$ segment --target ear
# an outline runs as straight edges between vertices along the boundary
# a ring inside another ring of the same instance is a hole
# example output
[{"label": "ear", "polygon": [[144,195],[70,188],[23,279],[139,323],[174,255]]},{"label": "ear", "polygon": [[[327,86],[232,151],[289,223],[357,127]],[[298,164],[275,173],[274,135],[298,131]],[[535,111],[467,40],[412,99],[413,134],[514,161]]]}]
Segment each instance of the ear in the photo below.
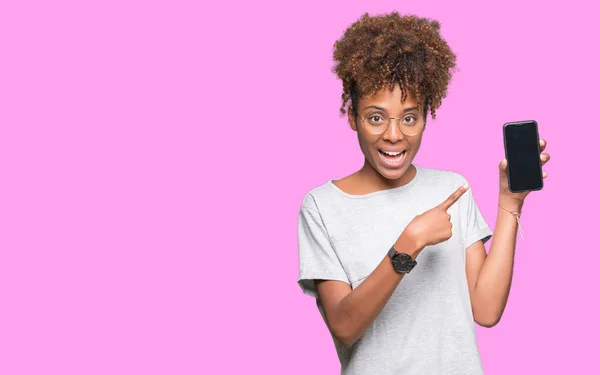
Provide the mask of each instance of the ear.
[{"label": "ear", "polygon": [[352,130],[357,131],[356,116],[354,116],[354,112],[352,107],[350,106],[347,113],[348,117],[348,120],[349,124],[352,129]]}]

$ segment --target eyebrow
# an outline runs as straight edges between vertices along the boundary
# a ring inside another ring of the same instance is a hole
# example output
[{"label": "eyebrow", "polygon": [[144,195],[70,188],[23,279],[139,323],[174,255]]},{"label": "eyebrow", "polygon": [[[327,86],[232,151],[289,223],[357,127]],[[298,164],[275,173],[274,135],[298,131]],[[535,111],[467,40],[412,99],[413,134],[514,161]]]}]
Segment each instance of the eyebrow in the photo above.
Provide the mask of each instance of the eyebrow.
[{"label": "eyebrow", "polygon": [[[364,110],[366,110],[370,108],[374,108],[379,110],[387,112],[388,111],[384,108],[375,105],[371,105],[364,108]],[[418,109],[418,107],[411,107],[405,109],[404,112],[405,113]]]}]

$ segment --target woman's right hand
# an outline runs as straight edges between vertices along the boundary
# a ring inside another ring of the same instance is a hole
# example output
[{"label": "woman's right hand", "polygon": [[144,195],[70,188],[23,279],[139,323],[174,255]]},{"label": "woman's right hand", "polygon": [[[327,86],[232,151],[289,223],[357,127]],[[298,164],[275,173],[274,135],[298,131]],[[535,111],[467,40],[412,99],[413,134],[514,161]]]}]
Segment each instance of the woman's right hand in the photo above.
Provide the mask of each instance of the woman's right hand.
[{"label": "woman's right hand", "polygon": [[452,235],[452,228],[451,217],[447,212],[450,207],[459,200],[460,197],[469,189],[469,185],[465,184],[458,189],[443,202],[439,205],[415,217],[407,226],[396,242],[396,251],[403,252],[399,249],[407,248],[407,240],[409,245],[408,248],[417,249],[414,254],[409,254],[414,258],[421,252],[424,247],[434,245],[450,239]]}]

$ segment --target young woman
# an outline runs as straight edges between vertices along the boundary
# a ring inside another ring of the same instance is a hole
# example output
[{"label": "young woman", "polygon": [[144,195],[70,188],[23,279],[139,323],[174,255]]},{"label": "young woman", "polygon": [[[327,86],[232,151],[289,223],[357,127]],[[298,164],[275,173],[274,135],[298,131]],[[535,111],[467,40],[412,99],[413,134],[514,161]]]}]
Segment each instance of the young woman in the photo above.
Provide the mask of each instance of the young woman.
[{"label": "young woman", "polygon": [[[315,297],[335,343],[343,374],[483,374],[476,340],[475,323],[490,328],[499,322],[506,305],[511,283],[518,217],[528,193],[511,193],[507,187],[506,160],[500,163],[499,209],[493,238],[488,255],[483,245],[492,235],[475,202],[466,180],[457,173],[419,167],[412,163],[419,150],[429,113],[433,119],[446,93],[455,63],[455,55],[440,35],[438,22],[412,16],[403,16],[395,13],[371,18],[367,13],[349,27],[334,47],[335,71],[343,83],[342,114],[347,114],[350,127],[356,132],[365,161],[361,169],[346,177],[328,182],[311,190],[302,202],[298,224],[300,271],[298,282],[304,293]],[[549,154],[541,152],[542,163],[549,161]],[[540,145],[543,151],[547,144],[541,140]]]}]

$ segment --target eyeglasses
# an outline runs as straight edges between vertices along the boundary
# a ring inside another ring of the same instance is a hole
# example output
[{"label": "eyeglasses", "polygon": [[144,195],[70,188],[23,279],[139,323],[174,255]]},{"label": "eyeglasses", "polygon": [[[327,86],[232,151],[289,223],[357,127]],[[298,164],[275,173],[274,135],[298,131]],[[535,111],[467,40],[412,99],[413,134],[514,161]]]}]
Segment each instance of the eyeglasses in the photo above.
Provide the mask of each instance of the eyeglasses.
[{"label": "eyeglasses", "polygon": [[[419,134],[422,130],[424,128],[425,122],[419,117],[409,115],[402,118],[395,118],[382,114],[370,114],[365,117],[361,117],[361,121],[369,133],[376,135],[384,133],[387,129],[392,119],[396,119],[399,120],[399,129],[405,136],[413,136]],[[404,121],[409,119],[413,120],[409,122]]]}]

